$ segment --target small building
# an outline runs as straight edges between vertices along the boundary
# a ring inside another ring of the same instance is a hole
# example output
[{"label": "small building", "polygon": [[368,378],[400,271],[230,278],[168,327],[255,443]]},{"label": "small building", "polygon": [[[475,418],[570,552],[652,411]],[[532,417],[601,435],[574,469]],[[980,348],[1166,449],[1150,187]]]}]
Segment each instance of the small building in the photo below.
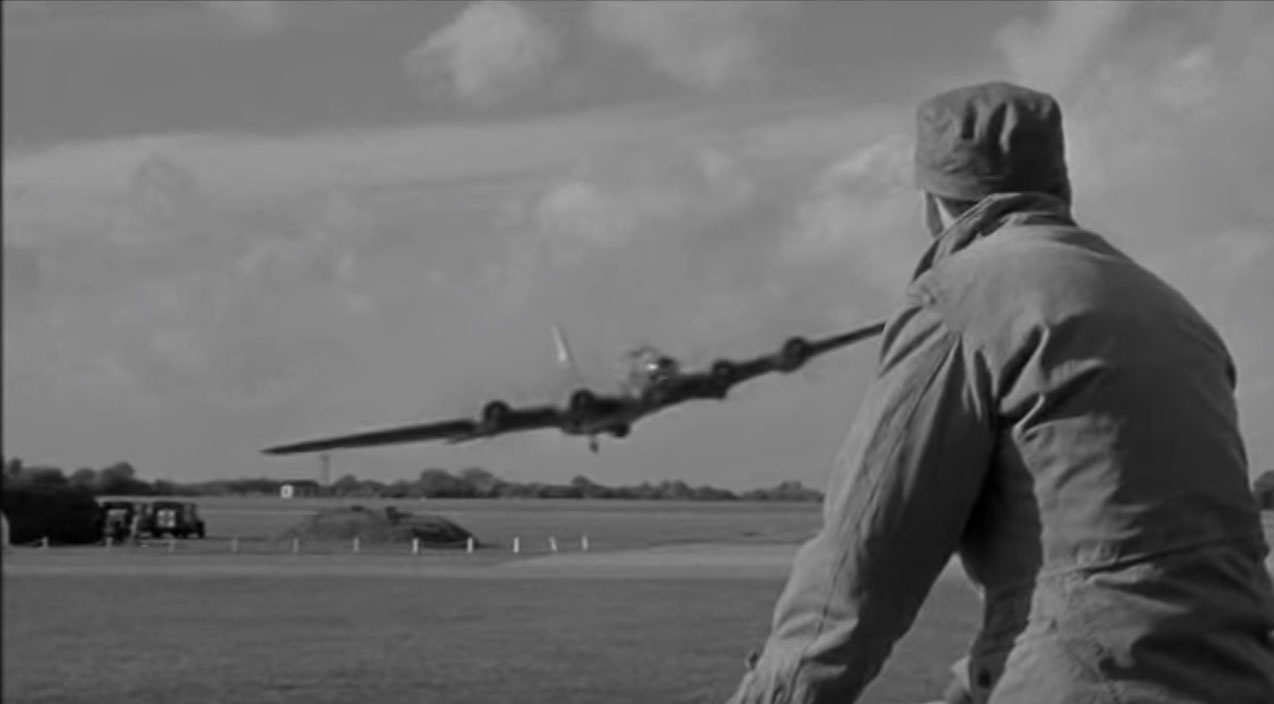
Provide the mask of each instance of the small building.
[{"label": "small building", "polygon": [[280,498],[286,499],[312,497],[320,495],[320,486],[318,482],[313,480],[297,480],[283,483],[280,487]]}]

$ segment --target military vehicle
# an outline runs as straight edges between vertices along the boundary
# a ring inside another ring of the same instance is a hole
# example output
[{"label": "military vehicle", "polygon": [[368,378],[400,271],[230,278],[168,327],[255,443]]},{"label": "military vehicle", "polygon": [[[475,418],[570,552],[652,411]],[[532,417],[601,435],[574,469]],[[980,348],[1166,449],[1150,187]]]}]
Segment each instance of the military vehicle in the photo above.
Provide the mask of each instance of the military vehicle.
[{"label": "military vehicle", "polygon": [[165,501],[154,501],[149,506],[149,510],[144,514],[142,530],[155,538],[170,536],[180,538],[194,537],[201,539],[205,537],[205,524],[199,515],[196,504],[187,502]]}]

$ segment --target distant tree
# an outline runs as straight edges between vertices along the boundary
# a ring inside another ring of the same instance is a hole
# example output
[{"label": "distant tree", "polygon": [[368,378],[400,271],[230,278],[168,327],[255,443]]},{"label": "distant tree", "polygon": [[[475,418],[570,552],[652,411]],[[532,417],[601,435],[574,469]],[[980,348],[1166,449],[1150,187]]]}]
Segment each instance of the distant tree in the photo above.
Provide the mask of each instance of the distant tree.
[{"label": "distant tree", "polygon": [[382,496],[388,487],[384,483],[374,480],[361,480],[354,492],[353,496],[365,498],[373,498]]},{"label": "distant tree", "polygon": [[536,498],[551,499],[575,499],[582,498],[583,494],[579,487],[570,485],[541,484],[537,487],[534,494]]},{"label": "distant tree", "polygon": [[386,487],[382,495],[386,498],[393,498],[397,499],[408,498],[412,498],[412,483],[402,479],[395,481]]},{"label": "distant tree", "polygon": [[772,488],[751,490],[743,494],[742,499],[752,501],[775,501],[792,502],[819,501],[824,497],[820,492],[804,487],[800,481],[785,481]]},{"label": "distant tree", "polygon": [[429,498],[468,498],[474,495],[473,486],[463,479],[455,476],[442,469],[431,468],[422,471],[416,482],[420,495]]},{"label": "distant tree", "polygon": [[642,484],[631,489],[628,498],[639,500],[653,500],[659,498],[659,490],[648,482],[643,482]]},{"label": "distant tree", "polygon": [[614,489],[594,482],[587,477],[578,475],[571,480],[570,485],[577,490],[582,498],[597,499],[611,498],[617,493]]},{"label": "distant tree", "polygon": [[353,496],[358,489],[361,481],[355,476],[351,474],[346,474],[337,479],[331,486],[334,496]]},{"label": "distant tree", "polygon": [[666,480],[661,482],[657,489],[657,498],[667,500],[689,500],[692,496],[692,492],[689,486],[683,480],[676,480],[670,481]]},{"label": "distant tree", "polygon": [[494,474],[485,469],[478,467],[470,467],[461,471],[460,478],[471,487],[471,494],[476,497],[488,497],[493,496],[497,485],[501,482]]},{"label": "distant tree", "polygon": [[88,467],[81,467],[71,474],[69,481],[72,486],[82,489],[96,492],[98,483],[98,474],[96,470]]},{"label": "distant tree", "polygon": [[27,484],[32,486],[65,487],[69,485],[69,482],[61,469],[56,467],[31,467],[25,469],[22,474]]},{"label": "distant tree", "polygon": [[129,462],[117,462],[98,471],[98,480],[97,489],[98,493],[108,495],[139,495],[149,493],[150,488],[148,484],[136,478],[136,470]]},{"label": "distant tree", "polygon": [[737,500],[738,497],[730,491],[709,486],[700,486],[692,490],[691,499],[699,501],[708,501]]},{"label": "distant tree", "polygon": [[230,494],[244,496],[277,496],[283,483],[275,479],[261,477],[231,480],[227,484],[227,489]]}]

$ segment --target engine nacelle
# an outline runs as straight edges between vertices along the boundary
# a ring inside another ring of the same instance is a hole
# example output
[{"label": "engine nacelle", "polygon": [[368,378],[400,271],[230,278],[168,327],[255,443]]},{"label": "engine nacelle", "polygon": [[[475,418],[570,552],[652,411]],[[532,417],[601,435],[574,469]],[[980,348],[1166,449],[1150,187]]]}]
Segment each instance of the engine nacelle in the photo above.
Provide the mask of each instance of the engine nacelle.
[{"label": "engine nacelle", "polygon": [[609,429],[609,433],[615,437],[621,439],[626,437],[630,434],[631,428],[629,425],[626,424],[615,426]]},{"label": "engine nacelle", "polygon": [[725,360],[721,360],[714,363],[711,368],[711,375],[714,380],[724,388],[732,384],[735,380],[736,370],[736,366]]},{"label": "engine nacelle", "polygon": [[507,403],[500,401],[491,401],[485,405],[482,411],[482,424],[485,429],[491,430],[499,427],[511,412],[511,408]]},{"label": "engine nacelle", "polygon": [[778,366],[781,371],[787,373],[795,370],[802,366],[810,357],[812,349],[810,343],[804,339],[799,337],[790,339],[783,345],[778,358]]},{"label": "engine nacelle", "polygon": [[569,409],[572,414],[586,414],[596,407],[597,398],[594,393],[586,389],[579,389],[572,393],[569,400]]}]

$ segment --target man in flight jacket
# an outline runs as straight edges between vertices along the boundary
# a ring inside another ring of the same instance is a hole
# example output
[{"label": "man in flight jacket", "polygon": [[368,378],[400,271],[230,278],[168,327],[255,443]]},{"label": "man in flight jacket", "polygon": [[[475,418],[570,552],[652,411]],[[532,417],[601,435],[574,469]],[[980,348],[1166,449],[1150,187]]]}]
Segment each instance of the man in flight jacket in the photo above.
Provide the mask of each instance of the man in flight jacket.
[{"label": "man in flight jacket", "polygon": [[1181,294],[1072,218],[1060,108],[1045,94],[1002,82],[949,90],[919,107],[915,168],[932,242],[884,333],[878,372],[832,471],[821,532],[800,550],[773,617],[772,633],[731,700],[733,704],[849,704],[875,677],[954,553],[983,595],[984,621],[966,661],[967,699],[998,704],[1274,703],[1274,591],[1263,563],[1268,551],[1250,481],[1235,405],[1236,368],[1220,336]]}]

